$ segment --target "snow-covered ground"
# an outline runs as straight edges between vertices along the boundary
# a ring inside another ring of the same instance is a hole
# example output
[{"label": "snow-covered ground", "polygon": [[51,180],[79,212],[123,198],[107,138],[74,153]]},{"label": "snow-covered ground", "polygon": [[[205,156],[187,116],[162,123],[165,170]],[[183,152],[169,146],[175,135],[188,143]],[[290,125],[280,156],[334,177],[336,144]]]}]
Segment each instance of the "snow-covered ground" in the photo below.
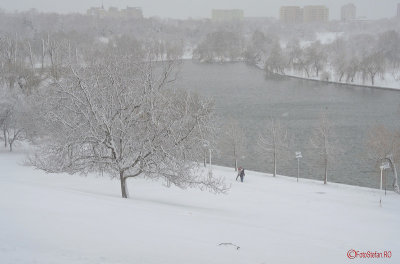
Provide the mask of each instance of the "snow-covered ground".
[{"label": "snow-covered ground", "polygon": [[[235,174],[232,168],[213,167],[214,173],[225,177],[232,186],[227,195],[217,195],[197,190],[183,190],[163,187],[160,183],[137,179],[129,181],[130,199],[120,199],[119,182],[105,177],[46,174],[33,168],[21,165],[24,159],[24,153],[10,153],[2,151],[0,157],[0,263],[52,263],[203,263],[364,263],[400,263],[400,195],[390,192],[383,196],[383,207],[379,206],[380,190],[335,184],[322,185],[322,182],[302,179],[297,183],[295,178],[281,176],[274,178],[266,174],[247,171],[244,183],[235,182]],[[392,255],[390,259],[349,259],[346,254],[352,249],[361,251],[382,252],[389,249]],[[229,245],[218,245],[221,243],[233,243],[241,249]]]},{"label": "snow-covered ground", "polygon": [[[338,38],[342,36],[343,36],[344,32],[316,32],[315,35],[315,40],[313,41],[309,40],[301,40],[300,43],[301,48],[303,48],[303,49],[308,47],[315,41],[319,41],[320,43],[325,45],[328,44],[332,43]],[[286,46],[285,44],[284,47]]]},{"label": "snow-covered ground", "polygon": [[[376,76],[373,86],[370,79],[363,80],[359,77],[355,77],[354,82],[346,82],[346,76],[342,78],[342,82],[339,82],[339,76],[336,75],[333,69],[328,67],[324,70],[328,73],[329,77],[328,82],[339,83],[353,85],[373,87],[380,88],[400,89],[400,80],[398,76],[395,77],[392,73],[387,73],[382,76]],[[296,71],[292,69],[285,69],[285,76],[301,78],[305,79],[323,81],[327,80],[322,80],[324,72],[321,72],[319,76],[311,75],[307,78],[305,71]]]}]

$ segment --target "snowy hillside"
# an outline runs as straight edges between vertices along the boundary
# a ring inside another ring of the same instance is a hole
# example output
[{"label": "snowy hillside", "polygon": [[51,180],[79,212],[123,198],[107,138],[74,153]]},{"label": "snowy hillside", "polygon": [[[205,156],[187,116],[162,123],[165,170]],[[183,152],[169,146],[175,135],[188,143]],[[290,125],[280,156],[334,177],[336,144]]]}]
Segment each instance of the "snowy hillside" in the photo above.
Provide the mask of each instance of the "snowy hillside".
[{"label": "snowy hillside", "polygon": [[[214,167],[214,173],[225,176],[232,187],[227,195],[216,195],[206,192],[163,187],[160,183],[141,179],[129,181],[130,199],[120,199],[120,185],[118,181],[102,177],[91,176],[85,177],[47,174],[21,164],[24,159],[24,153],[9,153],[1,151],[0,159],[0,263],[151,263],[341,263],[400,263],[400,195],[390,192],[383,196],[383,207],[379,206],[379,190],[330,183],[325,186],[320,182],[301,179],[297,184],[296,179],[280,176],[276,178],[260,173],[247,171],[244,183],[236,182],[233,168]],[[361,251],[382,252],[389,249],[393,255],[390,259],[349,259],[346,254],[352,249]],[[240,248],[229,245],[218,245],[222,243],[232,243]]]}]

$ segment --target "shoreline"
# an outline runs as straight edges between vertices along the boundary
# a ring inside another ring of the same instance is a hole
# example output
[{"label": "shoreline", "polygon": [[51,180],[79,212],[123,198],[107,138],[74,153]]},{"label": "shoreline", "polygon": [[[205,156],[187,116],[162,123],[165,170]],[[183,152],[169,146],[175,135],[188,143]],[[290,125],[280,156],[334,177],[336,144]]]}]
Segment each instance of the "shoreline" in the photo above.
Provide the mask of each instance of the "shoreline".
[{"label": "shoreline", "polygon": [[[344,86],[350,86],[364,88],[370,88],[387,90],[396,91],[400,91],[400,87],[398,88],[379,86],[365,85],[361,84],[347,83],[331,81],[322,80],[314,79],[303,77],[291,75],[275,73],[273,72],[268,73],[275,76],[290,78],[294,79],[310,81],[326,83],[327,84],[334,84]],[[260,70],[264,71],[264,68],[256,64],[252,64],[248,64],[251,65],[259,69]]]},{"label": "shoreline", "polygon": [[[310,81],[316,82],[320,82],[328,84],[332,84],[344,86],[350,86],[363,88],[367,88],[380,89],[394,91],[400,91],[400,86],[399,88],[380,86],[367,85],[363,84],[348,83],[332,81],[320,80],[297,76],[292,75],[282,74],[270,72],[271,75],[276,76],[289,78],[294,79]],[[259,65],[246,62],[248,61],[242,60],[238,60],[234,61],[214,62],[211,62],[211,64],[217,63],[215,64],[236,63],[244,63],[250,66],[252,66],[260,70],[264,71],[264,69]],[[199,62],[198,60],[191,58],[185,57],[187,58],[182,58],[182,60],[189,60],[193,62]],[[199,63],[203,63],[205,62],[201,62]]]},{"label": "shoreline", "polygon": [[[366,85],[350,83],[337,82],[333,81],[329,81],[313,79],[308,78],[304,77],[295,76],[276,73],[269,73],[272,75],[283,77],[296,79],[309,81],[320,82],[328,84],[332,84],[344,86],[350,86],[364,88],[368,88],[379,89],[395,91],[400,91],[400,88],[387,87],[379,86]],[[258,69],[263,70],[263,69],[256,66]]]}]

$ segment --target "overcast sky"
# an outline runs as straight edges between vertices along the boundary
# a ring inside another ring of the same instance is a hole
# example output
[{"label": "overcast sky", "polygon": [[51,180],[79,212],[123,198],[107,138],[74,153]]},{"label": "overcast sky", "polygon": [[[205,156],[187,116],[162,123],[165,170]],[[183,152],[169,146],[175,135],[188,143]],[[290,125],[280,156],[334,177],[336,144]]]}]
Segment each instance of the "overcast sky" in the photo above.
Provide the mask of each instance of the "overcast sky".
[{"label": "overcast sky", "polygon": [[[330,19],[338,19],[340,16],[340,7],[345,4],[350,3],[354,3],[357,8],[357,16],[367,17],[373,19],[389,17],[395,16],[397,11],[397,4],[400,0],[103,0],[105,8],[112,6],[123,8],[127,6],[139,6],[143,8],[144,17],[154,16],[176,18],[185,18],[189,17],[198,18],[203,18],[210,17],[211,9],[216,8],[230,9],[234,8],[243,9],[246,17],[278,17],[279,7],[283,5],[297,5],[301,6],[308,5],[316,5],[323,4],[330,8]],[[84,13],[90,6],[101,6],[102,0],[0,0],[0,8],[8,12],[17,10],[23,11],[35,8],[40,11],[65,13],[76,12]]]}]

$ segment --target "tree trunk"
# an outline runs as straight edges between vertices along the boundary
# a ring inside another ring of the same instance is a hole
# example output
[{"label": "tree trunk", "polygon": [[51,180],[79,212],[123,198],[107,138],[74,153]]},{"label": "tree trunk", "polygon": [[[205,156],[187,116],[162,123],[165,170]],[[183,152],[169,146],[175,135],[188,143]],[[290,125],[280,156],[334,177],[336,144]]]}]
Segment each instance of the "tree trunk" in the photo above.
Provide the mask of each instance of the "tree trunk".
[{"label": "tree trunk", "polygon": [[276,177],[276,151],[274,151],[274,171],[273,176]]},{"label": "tree trunk", "polygon": [[235,173],[237,170],[237,163],[236,150],[236,146],[234,143],[233,149],[233,153],[235,161],[234,167],[235,169]]},{"label": "tree trunk", "polygon": [[9,141],[9,147],[11,153],[13,149],[13,141]]},{"label": "tree trunk", "polygon": [[5,128],[3,131],[4,139],[5,147],[6,149],[8,145],[7,142],[7,134]]},{"label": "tree trunk", "polygon": [[35,69],[33,59],[33,57],[31,45],[29,41],[28,40],[29,55],[30,62],[32,70],[33,72]]},{"label": "tree trunk", "polygon": [[307,78],[309,78],[309,73],[307,69],[305,69],[306,75],[307,73]]},{"label": "tree trunk", "polygon": [[44,64],[45,50],[45,43],[43,39],[42,40],[42,47],[41,62],[41,68],[42,72],[44,68]]},{"label": "tree trunk", "polygon": [[324,184],[327,184],[327,176],[328,178],[327,168],[328,164],[327,157],[325,157],[325,171]]},{"label": "tree trunk", "polygon": [[128,198],[128,192],[126,182],[126,178],[124,176],[124,172],[120,172],[120,176],[121,190],[122,198]]},{"label": "tree trunk", "polygon": [[389,160],[392,170],[393,168],[394,179],[393,183],[393,187],[395,192],[399,193],[399,189],[398,180],[397,171],[394,161],[390,158],[387,159]]},{"label": "tree trunk", "polygon": [[341,82],[343,77],[344,73],[341,73],[340,77],[339,78],[339,82]]}]

